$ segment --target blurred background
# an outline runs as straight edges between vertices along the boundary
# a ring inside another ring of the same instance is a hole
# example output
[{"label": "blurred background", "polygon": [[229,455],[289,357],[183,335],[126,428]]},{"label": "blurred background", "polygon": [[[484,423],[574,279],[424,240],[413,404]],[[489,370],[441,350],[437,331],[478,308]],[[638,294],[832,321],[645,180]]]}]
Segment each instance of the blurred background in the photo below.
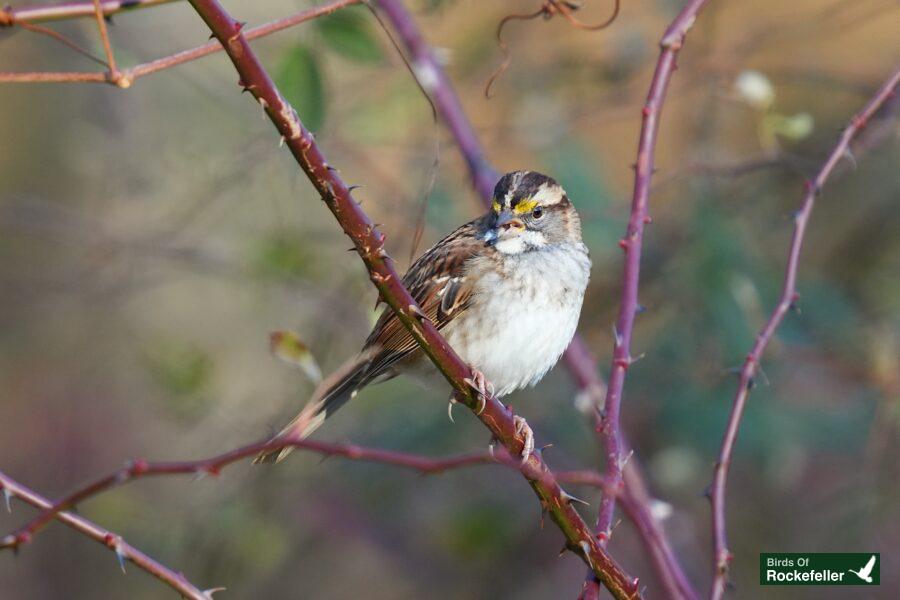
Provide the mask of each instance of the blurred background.
[{"label": "blurred background", "polygon": [[[271,434],[295,414],[314,386],[305,375],[270,356],[269,331],[296,329],[327,373],[357,351],[375,318],[373,289],[347,241],[256,105],[240,94],[231,62],[219,54],[138,80],[130,90],[90,84],[4,85],[0,102],[0,469],[52,498],[133,458],[182,459],[214,454]],[[817,168],[850,116],[863,105],[900,59],[900,8],[894,0],[712,2],[690,34],[663,113],[641,283],[642,312],[633,344],[646,357],[628,372],[622,422],[657,496],[673,507],[665,528],[696,586],[706,591],[711,567],[707,486],[736,383],[733,375],[778,296],[794,212],[806,177]],[[824,598],[893,597],[900,585],[900,510],[898,354],[900,350],[900,131],[895,120],[872,122],[852,159],[843,162],[814,211],[799,273],[800,313],[789,315],[767,353],[742,426],[729,484],[728,519],[736,598]],[[215,479],[164,478],[138,482],[80,505],[78,510],[204,587],[225,586],[224,598],[575,598],[585,567],[571,554],[557,559],[562,537],[553,525],[541,529],[538,503],[520,475],[489,465],[425,478],[400,469],[297,453],[274,469],[237,464]],[[580,210],[594,265],[580,328],[606,375],[620,287],[621,253],[616,246],[627,220],[640,113],[664,27],[683,4],[677,0],[627,1],[613,27],[598,33],[578,31],[561,19],[514,22],[504,32],[513,60],[486,100],[482,89],[501,59],[494,30],[505,13],[536,9],[540,2],[408,1],[427,39],[437,48],[493,164],[500,170],[536,169],[558,178]],[[430,188],[422,248],[482,211],[460,156],[383,32],[363,8],[354,9],[253,42],[345,180],[365,186],[355,194],[386,233],[390,253],[406,267],[423,197]],[[444,393],[396,380],[368,389],[317,433],[317,437],[437,456],[486,448],[489,434],[461,409],[449,424]],[[123,577],[110,551],[55,523],[18,554],[0,555],[0,598],[166,598],[175,594],[132,565]],[[575,388],[560,367],[536,388],[513,395],[555,469],[602,467],[593,429],[574,405]],[[881,588],[757,587],[759,551],[882,551]],[[114,16],[111,37],[119,65],[126,67],[205,42],[208,31],[186,3]],[[0,71],[94,69],[93,65],[50,39],[18,29],[0,30]],[[623,521],[610,546],[620,563],[662,596],[631,526]],[[307,1],[232,2],[226,7],[252,26],[296,11]],[[92,18],[50,25],[101,54]],[[4,535],[35,513],[16,501],[0,519]],[[610,3],[589,1],[578,14],[586,23],[605,20]],[[594,489],[571,490],[593,504],[580,512],[593,523],[599,495]]]}]

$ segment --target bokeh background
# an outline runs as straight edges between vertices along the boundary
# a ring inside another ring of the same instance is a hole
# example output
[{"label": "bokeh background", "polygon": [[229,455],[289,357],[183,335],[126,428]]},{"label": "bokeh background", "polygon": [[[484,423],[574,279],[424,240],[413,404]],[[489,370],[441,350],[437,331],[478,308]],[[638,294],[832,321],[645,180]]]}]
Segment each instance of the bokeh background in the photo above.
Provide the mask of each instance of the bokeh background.
[{"label": "bokeh background", "polygon": [[[0,468],[51,498],[132,458],[181,459],[213,454],[273,433],[303,404],[313,384],[267,351],[270,330],[296,329],[327,372],[356,352],[374,319],[374,292],[346,239],[255,105],[240,93],[230,61],[220,54],[139,80],[127,91],[100,85],[4,85],[0,102]],[[664,110],[645,256],[635,346],[646,357],[628,372],[623,423],[655,494],[673,508],[665,529],[698,588],[707,589],[710,571],[708,483],[735,384],[733,373],[777,298],[792,222],[804,183],[848,120],[900,60],[900,7],[891,0],[712,2],[691,33]],[[900,585],[900,510],[898,354],[900,342],[900,146],[896,121],[870,124],[854,164],[847,159],[825,191],[812,218],[800,272],[801,313],[789,315],[766,356],[743,423],[729,485],[728,519],[736,598],[894,597]],[[426,478],[393,468],[297,453],[276,468],[231,467],[218,479],[152,479],[113,491],[79,506],[80,511],[205,587],[226,586],[225,598],[569,598],[577,595],[585,567],[572,555],[556,558],[562,539],[554,526],[541,529],[538,503],[519,475],[483,466]],[[620,283],[621,254],[615,245],[627,218],[640,108],[657,54],[656,40],[682,3],[672,0],[625,2],[616,25],[598,34],[574,30],[561,19],[512,24],[505,32],[514,60],[486,100],[482,88],[501,58],[493,33],[505,13],[537,7],[537,2],[432,1],[407,3],[442,58],[492,162],[502,171],[529,167],[560,179],[582,214],[594,265],[580,328],[606,374]],[[254,43],[330,157],[387,235],[389,250],[407,265],[422,199],[428,189],[424,245],[482,211],[458,153],[385,36],[363,8],[349,14],[301,26]],[[447,422],[445,393],[397,380],[365,391],[317,437],[438,456],[487,446],[487,431],[458,409],[456,425]],[[110,551],[55,524],[16,555],[0,555],[0,598],[165,598],[174,594],[134,567],[123,577]],[[532,425],[554,468],[599,467],[599,448],[564,369],[556,369],[537,387],[510,398]],[[881,588],[758,588],[760,551],[881,551]],[[125,67],[204,42],[208,32],[189,6],[178,3],[114,17],[111,34],[117,58]],[[52,40],[19,29],[0,31],[0,70],[61,70],[93,67]],[[616,528],[611,548],[625,568],[661,594],[628,522]],[[294,12],[307,2],[233,2],[227,8],[252,25]],[[52,26],[99,52],[94,22],[85,19]],[[4,533],[25,521],[34,511],[17,502],[0,519]],[[609,3],[590,1],[580,14],[587,23],[605,19]],[[599,494],[578,489],[593,505],[581,512],[593,521]]]}]

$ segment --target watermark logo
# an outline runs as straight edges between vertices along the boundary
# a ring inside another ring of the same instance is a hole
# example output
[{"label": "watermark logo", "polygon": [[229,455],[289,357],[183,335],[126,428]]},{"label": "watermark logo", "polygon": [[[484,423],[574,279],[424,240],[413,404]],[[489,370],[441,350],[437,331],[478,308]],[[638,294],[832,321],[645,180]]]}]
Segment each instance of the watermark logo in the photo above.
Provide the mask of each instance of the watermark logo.
[{"label": "watermark logo", "polygon": [[880,553],[760,553],[760,585],[880,585]]}]

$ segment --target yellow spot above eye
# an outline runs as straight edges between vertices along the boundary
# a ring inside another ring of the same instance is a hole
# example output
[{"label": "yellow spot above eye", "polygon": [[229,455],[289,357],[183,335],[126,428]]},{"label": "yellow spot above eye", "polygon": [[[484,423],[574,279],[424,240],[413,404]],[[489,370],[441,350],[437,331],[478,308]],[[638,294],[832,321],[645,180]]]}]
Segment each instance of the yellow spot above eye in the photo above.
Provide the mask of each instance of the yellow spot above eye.
[{"label": "yellow spot above eye", "polygon": [[492,210],[495,212],[499,213],[501,208],[500,203],[496,200],[494,200],[492,204]]},{"label": "yellow spot above eye", "polygon": [[523,200],[525,199],[519,201],[516,205],[514,209],[515,214],[524,214],[532,211],[538,204],[537,200],[529,199],[531,200]]}]

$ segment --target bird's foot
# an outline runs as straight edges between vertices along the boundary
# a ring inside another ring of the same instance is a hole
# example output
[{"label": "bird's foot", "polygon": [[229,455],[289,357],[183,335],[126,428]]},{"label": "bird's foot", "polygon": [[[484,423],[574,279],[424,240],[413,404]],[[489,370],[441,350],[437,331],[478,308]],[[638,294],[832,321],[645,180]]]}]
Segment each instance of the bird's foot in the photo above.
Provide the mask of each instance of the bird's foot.
[{"label": "bird's foot", "polygon": [[521,455],[521,463],[524,464],[528,459],[535,448],[535,444],[534,435],[532,430],[523,417],[518,416],[514,416],[514,421],[516,428],[516,432],[517,436],[523,436],[523,449]]},{"label": "bird's foot", "polygon": [[493,385],[485,379],[484,375],[478,370],[470,366],[472,376],[463,381],[476,391],[478,399],[478,404],[475,411],[477,415],[481,415],[486,407],[487,397],[493,397],[494,393]]}]

